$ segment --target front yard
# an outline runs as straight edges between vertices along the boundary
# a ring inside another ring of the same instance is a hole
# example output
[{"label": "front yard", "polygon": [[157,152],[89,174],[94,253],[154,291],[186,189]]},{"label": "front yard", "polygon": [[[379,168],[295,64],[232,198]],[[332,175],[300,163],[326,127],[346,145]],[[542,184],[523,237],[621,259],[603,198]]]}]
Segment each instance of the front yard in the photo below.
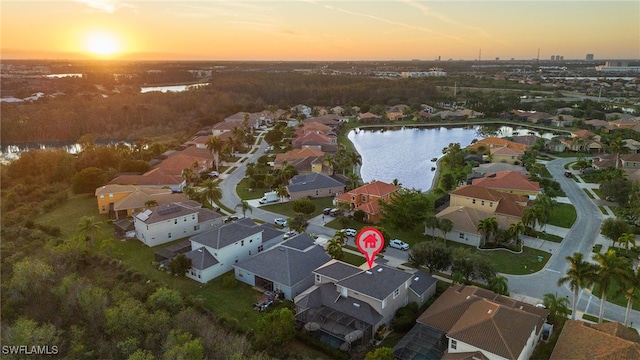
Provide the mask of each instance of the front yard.
[{"label": "front yard", "polygon": [[[281,214],[287,217],[293,217],[297,214],[292,210],[292,202],[284,202],[268,205],[262,206],[261,208],[267,211],[276,213]],[[315,206],[315,211],[309,217],[314,217],[322,214],[323,208],[333,208],[333,197],[327,197],[323,198],[317,198],[311,199]]]},{"label": "front yard", "polygon": [[571,228],[576,220],[577,216],[576,210],[573,205],[569,204],[559,203],[554,206],[551,210],[551,214],[549,222],[549,225],[559,226],[565,228]]}]

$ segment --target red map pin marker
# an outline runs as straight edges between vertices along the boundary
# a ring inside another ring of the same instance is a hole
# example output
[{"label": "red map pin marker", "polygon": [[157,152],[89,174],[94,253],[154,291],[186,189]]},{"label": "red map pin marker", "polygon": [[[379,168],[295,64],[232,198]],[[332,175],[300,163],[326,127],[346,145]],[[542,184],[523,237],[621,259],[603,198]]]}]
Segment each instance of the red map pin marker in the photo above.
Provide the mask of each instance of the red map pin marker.
[{"label": "red map pin marker", "polygon": [[384,238],[382,234],[378,229],[372,228],[363,228],[357,235],[355,239],[356,244],[360,252],[364,254],[366,258],[369,268],[371,268],[376,255],[384,248]]}]

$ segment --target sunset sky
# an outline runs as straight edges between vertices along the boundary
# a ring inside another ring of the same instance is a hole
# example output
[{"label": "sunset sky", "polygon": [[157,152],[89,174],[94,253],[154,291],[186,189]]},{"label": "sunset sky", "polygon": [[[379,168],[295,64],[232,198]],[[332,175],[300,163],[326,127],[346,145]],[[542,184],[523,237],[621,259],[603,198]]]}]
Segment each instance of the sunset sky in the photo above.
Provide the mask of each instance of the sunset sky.
[{"label": "sunset sky", "polygon": [[540,48],[540,59],[549,59],[551,55],[562,55],[566,59],[584,59],[587,53],[593,53],[596,59],[640,59],[640,1],[438,1],[390,0],[368,1],[353,0],[329,1],[170,1],[101,0],[53,1],[1,1],[1,54],[4,59],[48,58],[55,59],[102,58],[140,60],[368,60],[453,59],[477,59],[481,53],[481,59],[534,59]]}]

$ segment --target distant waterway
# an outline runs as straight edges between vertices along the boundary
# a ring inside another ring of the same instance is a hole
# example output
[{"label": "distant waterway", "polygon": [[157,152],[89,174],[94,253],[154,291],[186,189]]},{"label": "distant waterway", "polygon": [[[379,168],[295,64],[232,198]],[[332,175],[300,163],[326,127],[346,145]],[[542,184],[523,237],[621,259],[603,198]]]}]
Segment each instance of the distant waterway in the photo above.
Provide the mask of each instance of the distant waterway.
[{"label": "distant waterway", "polygon": [[366,130],[362,129],[349,131],[348,138],[362,158],[362,164],[360,170],[360,176],[364,182],[378,180],[390,183],[396,178],[406,188],[412,188],[427,192],[431,188],[436,172],[433,168],[437,167],[437,163],[431,160],[435,158],[440,159],[443,155],[442,150],[452,143],[459,143],[463,148],[471,144],[474,139],[479,139],[489,136],[503,137],[521,135],[535,135],[550,139],[554,135],[550,133],[541,133],[527,129],[517,129],[507,126],[488,128],[480,126],[448,128],[443,127],[431,128],[412,128],[373,130]]},{"label": "distant waterway", "polygon": [[141,93],[154,92],[154,91],[165,92],[180,92],[208,85],[210,83],[203,83],[199,84],[193,84],[177,85],[163,86],[141,87]]},{"label": "distant waterway", "polygon": [[[70,141],[51,141],[49,142],[37,142],[19,143],[1,144],[0,149],[0,162],[4,163],[8,163],[19,158],[21,154],[29,151],[38,150],[63,150],[71,154],[79,154],[82,150],[82,146],[76,142]],[[111,145],[119,143],[123,143],[127,146],[131,146],[130,140],[97,140],[95,145],[102,146]]]}]

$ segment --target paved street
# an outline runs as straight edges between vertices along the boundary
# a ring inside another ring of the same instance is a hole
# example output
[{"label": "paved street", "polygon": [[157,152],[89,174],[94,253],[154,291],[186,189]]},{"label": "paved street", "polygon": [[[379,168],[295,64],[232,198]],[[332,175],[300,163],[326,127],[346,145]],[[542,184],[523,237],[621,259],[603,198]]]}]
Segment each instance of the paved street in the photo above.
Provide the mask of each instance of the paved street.
[{"label": "paved street", "polygon": [[[509,281],[509,287],[513,297],[534,303],[540,302],[545,293],[553,293],[562,296],[567,296],[571,302],[572,293],[567,286],[557,287],[557,280],[565,274],[568,264],[565,258],[576,252],[584,253],[585,259],[591,259],[591,250],[595,243],[602,243],[604,252],[608,246],[599,233],[600,226],[604,218],[602,213],[592,199],[588,197],[577,182],[564,176],[565,164],[576,161],[576,158],[558,158],[546,163],[551,174],[560,184],[567,197],[558,201],[573,204],[577,212],[577,219],[570,230],[546,225],[545,231],[565,238],[560,244],[529,237],[523,237],[524,245],[545,251],[551,254],[551,258],[542,270],[534,274],[518,276],[514,275],[505,275]],[[229,174],[222,174],[220,186],[223,195],[221,202],[232,210],[241,201],[235,190],[237,185],[244,176],[247,163],[254,162],[263,154],[267,144],[262,142],[254,154],[245,154],[249,160],[236,163],[237,169]],[[578,313],[585,312],[594,315],[598,315],[600,300],[586,291],[581,291],[578,304]],[[321,215],[310,220],[307,232],[328,237],[332,237],[336,230],[325,227]],[[385,253],[385,258],[391,266],[399,266],[406,261],[408,253],[400,250],[388,248]],[[607,302],[604,315],[606,319],[624,322],[625,308]],[[263,210],[252,205],[252,211],[246,215],[271,223],[281,215]],[[632,311],[630,322],[640,329],[640,312]],[[353,239],[349,239],[349,244],[355,246]],[[254,200],[249,203],[257,205]],[[586,183],[581,187],[589,187]]]}]

